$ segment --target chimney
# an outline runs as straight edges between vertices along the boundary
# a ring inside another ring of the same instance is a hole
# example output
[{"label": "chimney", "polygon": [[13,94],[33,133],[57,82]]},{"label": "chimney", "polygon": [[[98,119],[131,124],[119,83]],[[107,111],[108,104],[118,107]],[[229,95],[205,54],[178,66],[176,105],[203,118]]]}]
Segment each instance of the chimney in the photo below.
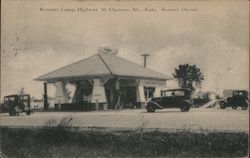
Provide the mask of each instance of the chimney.
[{"label": "chimney", "polygon": [[117,48],[105,47],[99,47],[97,51],[99,54],[104,54],[113,55],[117,55],[118,51],[118,49]]}]

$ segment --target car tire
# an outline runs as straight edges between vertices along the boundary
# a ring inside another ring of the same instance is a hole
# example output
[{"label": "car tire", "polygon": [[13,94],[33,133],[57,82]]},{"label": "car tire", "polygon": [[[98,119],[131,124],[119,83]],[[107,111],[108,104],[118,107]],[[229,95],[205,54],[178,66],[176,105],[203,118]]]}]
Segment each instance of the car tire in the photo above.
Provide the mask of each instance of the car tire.
[{"label": "car tire", "polygon": [[146,106],[147,113],[148,112],[155,112],[155,109],[151,106],[150,105]]},{"label": "car tire", "polygon": [[25,107],[23,108],[25,112],[30,110],[29,109],[27,106],[23,106]]},{"label": "car tire", "polygon": [[32,114],[31,113],[31,110],[27,110],[26,113],[28,115]]},{"label": "car tire", "polygon": [[190,108],[187,106],[181,106],[181,108],[180,108],[182,112],[188,112]]},{"label": "car tire", "polygon": [[181,104],[183,105],[180,106],[181,111],[184,112],[188,112],[190,108],[190,107],[189,103],[185,102]]},{"label": "car tire", "polygon": [[220,101],[220,107],[221,109],[225,109],[226,108],[225,104],[226,103],[222,101],[221,103]]},{"label": "car tire", "polygon": [[236,110],[237,108],[237,106],[236,105],[232,105],[232,109]]},{"label": "car tire", "polygon": [[249,105],[243,105],[242,108],[243,110],[247,110],[248,106]]}]

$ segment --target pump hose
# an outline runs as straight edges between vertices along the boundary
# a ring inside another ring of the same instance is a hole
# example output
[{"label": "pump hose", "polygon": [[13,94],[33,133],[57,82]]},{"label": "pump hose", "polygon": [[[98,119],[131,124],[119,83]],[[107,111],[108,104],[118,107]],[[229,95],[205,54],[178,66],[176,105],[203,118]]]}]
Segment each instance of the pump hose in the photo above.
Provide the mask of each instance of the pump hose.
[{"label": "pump hose", "polygon": [[116,104],[115,109],[117,109],[117,108],[120,103],[120,97],[119,95],[118,100]]},{"label": "pump hose", "polygon": [[123,103],[120,95],[118,98],[118,100],[116,104],[115,109],[119,108],[118,107],[119,105],[120,109],[123,109]]}]

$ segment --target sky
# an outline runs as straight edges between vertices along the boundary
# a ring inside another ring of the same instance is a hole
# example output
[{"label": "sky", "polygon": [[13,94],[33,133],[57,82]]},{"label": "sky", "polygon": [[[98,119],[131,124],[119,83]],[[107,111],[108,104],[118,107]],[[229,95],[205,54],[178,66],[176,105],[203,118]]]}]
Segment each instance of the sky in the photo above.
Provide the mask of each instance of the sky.
[{"label": "sky", "polygon": [[[146,53],[150,54],[147,60],[147,67],[172,77],[175,68],[180,64],[194,64],[201,69],[205,79],[202,83],[202,91],[212,90],[220,93],[225,89],[249,89],[249,5],[247,0],[231,1],[139,1],[107,1],[103,2],[93,1],[80,1],[38,0],[34,1],[30,0],[3,0],[1,8],[2,13],[1,48],[1,100],[5,95],[17,93],[24,87],[24,92],[41,99],[43,92],[43,83],[38,81],[34,81],[35,78],[58,68],[90,56],[96,54],[98,47],[103,46],[118,48],[119,51],[118,56],[132,61],[139,64],[143,65],[143,59],[141,54]],[[49,95],[54,96],[54,85],[49,85]],[[168,87],[176,87],[175,81],[170,81]],[[136,8],[141,11],[132,11]],[[77,10],[81,7],[81,11]]]}]

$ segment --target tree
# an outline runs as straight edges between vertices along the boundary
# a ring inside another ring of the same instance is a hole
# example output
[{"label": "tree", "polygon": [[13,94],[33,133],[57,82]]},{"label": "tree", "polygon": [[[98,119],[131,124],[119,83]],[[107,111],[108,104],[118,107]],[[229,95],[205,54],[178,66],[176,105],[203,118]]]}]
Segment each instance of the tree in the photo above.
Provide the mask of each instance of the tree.
[{"label": "tree", "polygon": [[199,68],[195,65],[183,64],[184,65],[179,65],[178,68],[175,68],[175,74],[174,72],[173,77],[177,80],[180,87],[183,88],[188,88],[194,92],[197,87],[201,88],[201,84],[204,79],[204,77],[202,73]]}]

